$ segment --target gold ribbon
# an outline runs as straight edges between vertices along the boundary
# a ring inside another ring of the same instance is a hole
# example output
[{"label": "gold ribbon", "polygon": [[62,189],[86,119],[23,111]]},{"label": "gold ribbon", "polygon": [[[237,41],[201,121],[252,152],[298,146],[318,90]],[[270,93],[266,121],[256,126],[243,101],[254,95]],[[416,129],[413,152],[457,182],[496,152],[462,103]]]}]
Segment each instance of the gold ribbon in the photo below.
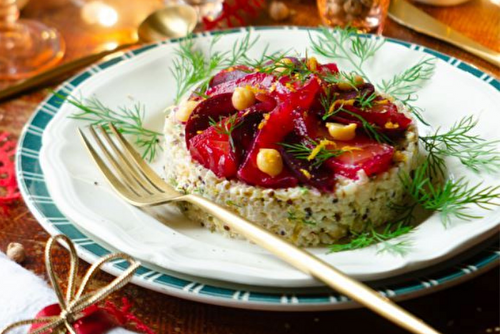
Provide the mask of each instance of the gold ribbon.
[{"label": "gold ribbon", "polygon": [[[79,261],[75,247],[71,240],[64,235],[56,235],[48,240],[45,250],[45,258],[46,266],[50,281],[54,289],[62,312],[57,316],[55,316],[18,321],[10,325],[1,331],[0,334],[5,334],[16,327],[38,323],[46,323],[46,325],[30,333],[33,334],[42,334],[49,330],[54,332],[67,331],[72,334],[76,334],[75,330],[71,324],[83,317],[82,311],[88,307],[103,300],[111,294],[129,283],[140,264],[140,263],[124,253],[109,254],[93,264],[84,276],[81,286],[75,294],[76,287],[75,282]],[[83,295],[88,284],[104,263],[117,258],[121,258],[127,260],[130,264],[129,268],[107,285],[101,288]],[[67,244],[70,255],[70,270],[68,280],[68,286],[64,297],[60,287],[56,273],[54,272],[52,260],[52,249],[57,240],[62,240]]]}]

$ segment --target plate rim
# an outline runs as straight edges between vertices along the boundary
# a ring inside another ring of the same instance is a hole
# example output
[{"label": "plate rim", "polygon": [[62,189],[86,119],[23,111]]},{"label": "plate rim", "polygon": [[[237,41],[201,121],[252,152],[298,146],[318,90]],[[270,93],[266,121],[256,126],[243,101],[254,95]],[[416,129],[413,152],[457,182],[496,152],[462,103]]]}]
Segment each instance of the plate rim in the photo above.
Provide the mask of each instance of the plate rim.
[{"label": "plate rim", "polygon": [[[61,233],[65,234],[75,242],[79,256],[90,264],[110,251],[94,242],[86,235],[78,230],[57,208],[46,188],[43,172],[39,166],[38,155],[41,145],[43,131],[58,110],[54,105],[54,96],[52,93],[39,105],[24,127],[18,142],[18,149],[16,155],[16,171],[21,193],[28,207],[42,226],[52,235]],[[141,266],[132,281],[136,284],[154,290],[179,297],[218,305],[265,310],[319,310],[349,308],[357,306],[351,301],[335,292],[321,295],[281,295],[243,290],[238,290],[202,284],[177,277]],[[488,251],[489,255],[479,262],[456,270],[453,274],[422,282],[396,290],[388,289],[379,290],[379,292],[397,300],[401,300],[426,294],[473,277],[497,265],[500,253]],[[89,67],[68,80],[57,88],[55,92],[63,92],[69,88],[76,87],[99,71],[136,56],[148,50],[164,44],[179,42],[184,38],[176,39],[149,44],[127,52],[121,56]],[[464,71],[472,74],[500,91],[500,82],[495,78],[467,63],[423,46],[383,36],[387,40],[414,50],[425,52],[439,58]],[[293,27],[252,27],[223,30],[228,34],[248,31],[279,30],[319,30],[319,28]],[[125,261],[115,261],[105,266],[104,270],[115,275],[126,269]],[[27,147],[29,137],[39,138],[38,150]],[[32,186],[39,182],[43,183],[44,188],[41,194],[33,192]],[[219,34],[220,30],[195,34],[195,37]],[[39,115],[45,123],[44,128],[33,124]],[[29,171],[26,166],[37,167],[41,174]],[[47,217],[47,211],[57,215]],[[54,207],[49,210],[43,205]],[[30,165],[30,159],[35,161]]]}]

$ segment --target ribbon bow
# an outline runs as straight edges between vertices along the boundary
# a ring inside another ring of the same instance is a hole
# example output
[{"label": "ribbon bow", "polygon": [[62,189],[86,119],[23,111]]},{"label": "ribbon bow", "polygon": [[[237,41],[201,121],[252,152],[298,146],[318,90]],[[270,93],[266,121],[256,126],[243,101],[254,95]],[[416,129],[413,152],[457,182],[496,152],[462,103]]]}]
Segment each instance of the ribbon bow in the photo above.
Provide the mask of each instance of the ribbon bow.
[{"label": "ribbon bow", "polygon": [[[57,316],[46,317],[19,321],[10,325],[0,332],[0,334],[5,334],[16,327],[38,323],[46,323],[46,325],[35,330],[30,334],[41,334],[51,330],[55,332],[64,328],[72,334],[77,334],[72,324],[79,319],[83,317],[82,311],[94,304],[98,303],[106,298],[112,293],[118,290],[130,282],[140,263],[124,253],[109,254],[93,264],[84,276],[81,286],[76,293],[75,279],[78,269],[79,261],[75,247],[71,240],[64,235],[57,235],[50,238],[47,243],[45,250],[45,259],[47,271],[52,285],[56,293],[59,303],[62,312]],[[101,288],[83,295],[88,284],[98,270],[105,263],[116,258],[122,258],[128,261],[130,264],[129,268],[107,285]],[[57,240],[62,240],[67,244],[70,255],[70,271],[66,296],[64,296],[53,268],[52,261],[52,248]]]}]

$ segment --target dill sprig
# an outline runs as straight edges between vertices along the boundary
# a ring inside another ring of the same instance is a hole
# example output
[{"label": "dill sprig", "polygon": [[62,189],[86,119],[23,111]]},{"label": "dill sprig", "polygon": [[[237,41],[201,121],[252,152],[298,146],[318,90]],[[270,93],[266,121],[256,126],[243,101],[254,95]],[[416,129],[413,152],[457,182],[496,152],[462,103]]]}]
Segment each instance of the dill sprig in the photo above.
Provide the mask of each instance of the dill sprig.
[{"label": "dill sprig", "polygon": [[212,54],[212,48],[217,43],[218,38],[213,39],[209,49],[210,57],[206,57],[204,53],[200,50],[195,49],[195,43],[192,36],[188,36],[185,40],[179,43],[179,48],[176,52],[177,58],[173,60],[173,66],[170,70],[177,83],[177,88],[176,92],[175,103],[179,103],[180,99],[195,85],[200,82],[202,82],[201,86],[205,86],[208,82],[208,78],[211,72],[217,68],[222,61],[223,56],[219,53]]},{"label": "dill sprig", "polygon": [[472,206],[476,206],[488,210],[493,206],[498,206],[500,197],[500,186],[495,187],[491,186],[481,188],[481,183],[472,186],[463,177],[456,180],[450,179],[443,182],[433,182],[430,173],[430,162],[427,160],[414,170],[412,178],[406,173],[400,175],[401,180],[405,189],[417,204],[427,210],[440,212],[442,222],[446,227],[450,224],[452,216],[462,220],[481,218],[481,216],[471,214],[468,210]]},{"label": "dill sprig", "polygon": [[324,146],[321,146],[319,151],[312,159],[311,156],[315,148],[322,144],[312,139],[308,138],[307,142],[295,143],[297,144],[280,143],[280,145],[284,147],[287,152],[293,154],[297,159],[304,160],[313,160],[312,166],[319,167],[327,160],[334,157],[337,157],[347,151],[340,149],[330,149]]},{"label": "dill sprig", "polygon": [[392,143],[392,140],[384,134],[383,133],[379,131],[377,126],[370,123],[364,118],[361,116],[353,112],[344,109],[343,111],[356,118],[362,123],[362,126],[369,138],[375,140],[379,143]]},{"label": "dill sprig", "polygon": [[143,150],[142,156],[149,161],[153,161],[156,156],[159,149],[161,150],[160,141],[162,137],[162,133],[147,129],[143,126],[143,121],[145,113],[145,106],[140,103],[136,103],[132,108],[124,107],[118,107],[118,111],[114,111],[105,105],[96,97],[92,97],[85,100],[78,99],[74,97],[55,94],[61,99],[66,101],[79,109],[79,112],[73,114],[68,117],[75,119],[89,121],[93,125],[98,125],[109,131],[109,123],[112,123],[122,134],[131,135],[135,137],[134,143]]},{"label": "dill sprig", "polygon": [[340,71],[336,73],[328,73],[322,78],[325,82],[333,84],[346,83],[350,86],[351,86],[353,90],[358,91],[358,89],[355,77],[356,77],[357,73],[354,72],[348,73],[344,71]]},{"label": "dill sprig", "polygon": [[[324,90],[324,95],[323,93],[320,97],[320,102],[322,106],[325,111],[325,115],[326,114],[333,111],[329,111],[335,103],[337,99],[338,94],[332,91],[329,85]],[[323,120],[325,120],[325,118],[323,115]]]},{"label": "dill sprig", "polygon": [[[259,36],[252,39],[250,31],[244,37],[236,42],[233,46],[231,53],[231,57],[224,61],[224,66],[232,66],[239,62],[243,61],[247,57],[246,53],[255,46],[259,38]],[[267,47],[266,47],[263,54],[267,51]]]},{"label": "dill sprig", "polygon": [[435,70],[435,58],[423,58],[413,66],[396,75],[391,80],[382,80],[381,84],[377,85],[378,89],[390,95],[400,102],[425,125],[430,126],[424,119],[422,113],[423,110],[413,104],[417,98],[416,93],[422,86],[425,81],[430,79],[433,75]]},{"label": "dill sprig", "polygon": [[435,70],[435,58],[424,58],[416,64],[400,73],[395,75],[391,80],[383,80],[378,86],[379,89],[392,96],[398,98],[405,98],[416,93],[422,86],[423,82],[430,79],[433,75]]},{"label": "dill sprig", "polygon": [[471,115],[462,118],[457,122],[446,132],[439,134],[439,127],[434,134],[429,136],[419,136],[428,154],[429,164],[429,168],[431,175],[437,175],[444,176],[446,168],[445,161],[445,157],[453,157],[458,158],[463,165],[476,172],[484,171],[491,172],[496,172],[500,170],[500,154],[498,151],[499,140],[491,141],[487,141],[478,135],[473,133],[478,121]]},{"label": "dill sprig", "polygon": [[361,109],[367,109],[373,107],[373,104],[374,100],[377,96],[373,91],[370,95],[368,92],[365,92],[365,93],[358,95],[355,99],[358,104],[359,104]]},{"label": "dill sprig", "polygon": [[197,49],[192,35],[189,36],[179,44],[179,48],[176,52],[177,58],[173,60],[173,66],[170,70],[177,83],[175,103],[179,103],[180,99],[192,88],[199,83],[198,94],[203,94],[206,90],[210,81],[211,74],[218,69],[236,64],[240,59],[244,59],[247,52],[257,43],[258,37],[251,40],[251,35],[249,31],[245,36],[234,44],[231,52],[214,52],[214,48],[223,34],[215,36],[212,40],[208,49],[208,55],[205,55],[201,49]]},{"label": "dill sprig", "polygon": [[363,64],[370,58],[374,56],[384,43],[383,39],[370,38],[360,36],[354,28],[349,27],[345,28],[336,28],[332,31],[326,28],[322,28],[319,34],[315,39],[310,33],[309,36],[312,48],[316,53],[328,58],[339,59],[343,59],[347,61],[355,68],[356,72],[363,76],[365,80],[369,81],[368,77],[362,68]]},{"label": "dill sprig", "polygon": [[352,116],[357,119],[362,123],[362,127],[365,131],[369,138],[376,140],[379,143],[392,143],[392,140],[384,134],[378,130],[377,126],[370,123],[363,117],[351,111],[344,108],[344,104],[341,104],[337,109],[333,104],[328,108],[322,118],[324,121],[331,117],[340,112],[344,112]]},{"label": "dill sprig", "polygon": [[413,231],[414,226],[408,224],[403,220],[396,223],[388,224],[383,230],[379,232],[372,226],[367,230],[360,233],[352,232],[353,236],[349,242],[344,244],[335,244],[330,246],[329,252],[338,252],[363,248],[376,244],[378,248],[377,254],[386,252],[402,256],[408,253],[412,246],[411,240],[407,238],[403,238],[397,241],[393,241],[392,239],[405,235]]},{"label": "dill sprig", "polygon": [[310,76],[316,72],[309,69],[308,65],[308,61],[307,57],[303,60],[298,57],[297,58],[296,62],[289,62],[283,61],[288,58],[285,53],[276,54],[267,56],[264,56],[265,62],[259,66],[253,66],[261,73],[271,74],[278,78],[288,76],[294,81],[305,82]]},{"label": "dill sprig", "polygon": [[423,114],[424,110],[420,107],[417,106],[413,104],[417,99],[418,97],[415,95],[409,95],[405,98],[394,98],[397,100],[415,116],[419,121],[428,126],[430,126],[430,124],[424,119]]},{"label": "dill sprig", "polygon": [[[363,117],[351,111],[344,108],[344,104],[340,103],[339,107],[336,107],[337,103],[337,97],[336,93],[332,93],[331,89],[329,87],[325,89],[325,93],[320,98],[320,102],[326,113],[321,117],[324,121],[331,117],[340,112],[344,112],[354,117],[360,121],[364,130],[370,138],[375,140],[380,143],[392,143],[392,140],[384,134],[378,130],[377,126],[370,123]],[[376,97],[374,93],[372,97],[365,98],[370,99],[368,103],[370,103]]]},{"label": "dill sprig", "polygon": [[227,135],[229,140],[230,145],[234,153],[235,151],[235,145],[232,136],[233,131],[242,125],[243,121],[239,118],[237,114],[232,115],[218,122],[211,117],[209,117],[209,124],[214,128],[216,132],[222,135]]},{"label": "dill sprig", "polygon": [[286,51],[277,51],[271,54],[268,54],[269,44],[266,44],[259,58],[255,58],[253,59],[249,58],[246,54],[242,57],[239,63],[239,64],[247,66],[251,68],[259,69],[265,66],[265,64],[269,61],[270,57],[272,59],[279,59],[285,57],[285,55],[292,51],[290,49]]}]

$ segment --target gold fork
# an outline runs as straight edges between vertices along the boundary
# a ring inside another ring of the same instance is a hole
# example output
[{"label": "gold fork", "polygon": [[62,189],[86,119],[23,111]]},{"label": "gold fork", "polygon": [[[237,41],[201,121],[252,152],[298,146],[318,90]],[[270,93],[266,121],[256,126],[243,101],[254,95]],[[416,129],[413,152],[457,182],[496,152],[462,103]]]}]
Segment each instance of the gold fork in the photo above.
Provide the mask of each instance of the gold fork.
[{"label": "gold fork", "polygon": [[355,280],[318,258],[217,204],[201,196],[194,194],[182,194],[174,190],[155,173],[112,124],[108,127],[114,135],[114,139],[99,125],[99,134],[91,125],[90,133],[109,163],[106,164],[80,128],[79,132],[85,145],[93,159],[112,187],[123,199],[135,206],[142,207],[182,201],[188,202],[198,206],[256,244],[266,249],[278,257],[300,270],[315,277],[334,289],[376,312],[389,320],[413,333],[426,334],[434,334],[438,332],[388,299],[383,297],[367,286]]}]

